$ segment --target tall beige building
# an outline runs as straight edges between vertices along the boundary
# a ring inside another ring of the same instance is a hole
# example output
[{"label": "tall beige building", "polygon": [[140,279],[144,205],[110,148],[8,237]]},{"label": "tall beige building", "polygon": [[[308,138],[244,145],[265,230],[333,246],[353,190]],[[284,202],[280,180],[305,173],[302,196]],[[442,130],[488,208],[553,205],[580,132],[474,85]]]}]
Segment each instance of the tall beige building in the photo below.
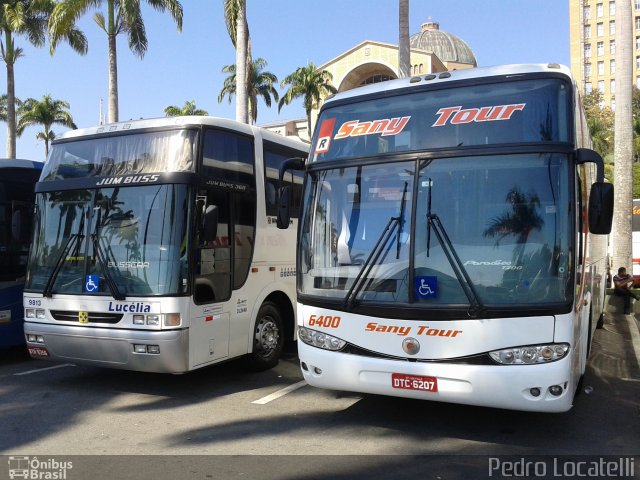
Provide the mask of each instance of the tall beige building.
[{"label": "tall beige building", "polygon": [[635,85],[640,88],[640,0],[569,0],[570,44],[571,71],[581,87],[582,91],[587,94],[596,89],[603,94],[604,104],[615,109],[615,75],[616,67],[615,62],[616,34],[615,16],[616,2],[627,1],[632,2],[633,26],[635,38],[633,53],[634,62],[633,73]]}]

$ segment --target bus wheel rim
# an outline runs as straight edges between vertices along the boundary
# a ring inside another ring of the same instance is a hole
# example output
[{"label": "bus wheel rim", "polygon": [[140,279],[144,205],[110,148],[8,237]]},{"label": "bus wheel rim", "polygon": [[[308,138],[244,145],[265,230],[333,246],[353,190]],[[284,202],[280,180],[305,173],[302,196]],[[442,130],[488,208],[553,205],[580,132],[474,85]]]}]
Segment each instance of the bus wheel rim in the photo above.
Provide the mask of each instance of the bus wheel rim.
[{"label": "bus wheel rim", "polygon": [[271,317],[265,317],[260,320],[256,328],[256,333],[255,337],[258,350],[263,356],[269,356],[277,347],[279,336],[279,331],[276,322],[271,319]]}]

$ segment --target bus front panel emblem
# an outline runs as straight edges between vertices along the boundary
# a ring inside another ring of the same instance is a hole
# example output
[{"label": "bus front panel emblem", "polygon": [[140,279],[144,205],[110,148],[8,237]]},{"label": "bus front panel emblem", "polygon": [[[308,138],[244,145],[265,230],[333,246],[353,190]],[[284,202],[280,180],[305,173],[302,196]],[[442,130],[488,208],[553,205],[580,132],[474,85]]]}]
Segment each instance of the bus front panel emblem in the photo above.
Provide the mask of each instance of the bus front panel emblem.
[{"label": "bus front panel emblem", "polygon": [[78,315],[78,316],[79,323],[88,323],[89,319],[88,314],[88,312],[84,311],[80,311]]}]

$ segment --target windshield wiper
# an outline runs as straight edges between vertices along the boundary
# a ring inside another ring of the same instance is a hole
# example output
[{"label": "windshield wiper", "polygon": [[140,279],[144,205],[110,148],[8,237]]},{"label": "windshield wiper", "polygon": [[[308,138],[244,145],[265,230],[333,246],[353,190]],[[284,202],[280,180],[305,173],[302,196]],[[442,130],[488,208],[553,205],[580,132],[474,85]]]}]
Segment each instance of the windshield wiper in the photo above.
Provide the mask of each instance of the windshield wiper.
[{"label": "windshield wiper", "polygon": [[431,227],[433,229],[454,272],[470,304],[468,316],[476,318],[484,313],[484,307],[480,301],[479,297],[472,281],[457,253],[442,223],[436,214],[431,213],[431,205],[429,200],[427,219],[427,257],[428,255]]},{"label": "windshield wiper", "polygon": [[[378,260],[396,229],[398,228],[398,236],[399,238],[402,221],[404,215],[406,194],[407,192],[408,182],[405,182],[404,190],[402,200],[399,216],[390,218],[386,226],[379,236],[377,241],[374,247],[362,266],[352,285],[347,294],[343,303],[344,308],[351,309],[359,293],[364,286],[373,267],[378,264]],[[398,243],[397,251],[399,256],[400,245]]]},{"label": "windshield wiper", "polygon": [[114,281],[110,271],[106,260],[106,256],[103,251],[97,233],[91,235],[93,243],[94,251],[104,275],[107,285],[114,299],[122,301],[126,299],[125,295],[120,292],[115,281]]},{"label": "windshield wiper", "polygon": [[73,247],[75,246],[79,248],[80,244],[79,239],[85,238],[80,232],[84,232],[85,218],[87,213],[83,211],[82,215],[79,222],[78,233],[70,234],[64,246],[61,251],[61,253],[54,264],[54,268],[46,284],[42,296],[50,298],[52,295],[53,287],[58,276],[66,260],[67,256]]},{"label": "windshield wiper", "polygon": [[97,259],[105,278],[108,288],[114,299],[119,300],[124,300],[126,299],[125,295],[120,292],[112,276],[108,266],[107,256],[104,252],[100,243],[98,232],[102,228],[101,221],[101,210],[98,210],[98,214],[95,226],[95,230],[91,235],[95,255]]},{"label": "windshield wiper", "polygon": [[51,297],[53,288],[58,275],[62,268],[66,260],[68,254],[76,243],[78,243],[78,239],[83,238],[85,235],[77,234],[71,234],[66,241],[65,245],[62,250],[60,255],[54,264],[54,268],[45,286],[43,293],[43,297]]}]

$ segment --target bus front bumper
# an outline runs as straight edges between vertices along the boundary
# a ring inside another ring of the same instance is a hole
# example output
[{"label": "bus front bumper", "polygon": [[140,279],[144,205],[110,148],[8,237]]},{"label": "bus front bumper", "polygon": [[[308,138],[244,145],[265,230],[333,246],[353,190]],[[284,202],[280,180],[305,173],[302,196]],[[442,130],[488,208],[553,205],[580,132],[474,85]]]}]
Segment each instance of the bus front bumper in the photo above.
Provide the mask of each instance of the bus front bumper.
[{"label": "bus front bumper", "polygon": [[[571,409],[575,385],[571,383],[570,367],[571,363],[570,355],[556,362],[537,365],[480,365],[416,362],[409,362],[333,352],[313,347],[298,340],[299,359],[304,378],[310,385],[321,388],[410,398],[527,411],[550,412],[563,412]],[[416,390],[412,388],[421,386],[429,382],[437,391]],[[560,395],[551,394],[550,388],[554,386],[561,386]],[[411,385],[407,378],[418,380]],[[403,380],[393,380],[400,376]],[[420,379],[433,381],[425,382]]]},{"label": "bus front bumper", "polygon": [[[24,325],[25,336],[29,353],[33,358],[69,362],[86,365],[148,372],[167,373],[182,373],[189,370],[188,348],[189,342],[188,329],[163,331],[133,330],[44,324],[26,321]],[[41,338],[42,342],[28,342],[30,334]],[[143,345],[145,352],[141,352]]]}]

